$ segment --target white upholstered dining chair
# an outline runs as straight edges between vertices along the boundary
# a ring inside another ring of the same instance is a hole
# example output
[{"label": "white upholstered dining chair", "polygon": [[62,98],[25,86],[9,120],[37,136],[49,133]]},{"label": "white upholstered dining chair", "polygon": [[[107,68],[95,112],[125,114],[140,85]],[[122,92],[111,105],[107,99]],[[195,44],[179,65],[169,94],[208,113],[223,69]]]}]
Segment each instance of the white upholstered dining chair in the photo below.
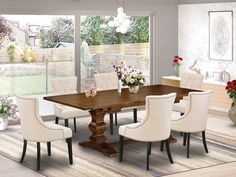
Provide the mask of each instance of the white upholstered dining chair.
[{"label": "white upholstered dining chair", "polygon": [[[115,72],[111,72],[109,73],[103,73],[95,74],[94,76],[96,84],[97,90],[99,91],[106,90],[117,89],[118,82],[118,78],[116,73]],[[125,108],[121,110],[128,110],[132,109],[133,111],[134,122],[136,123],[137,121],[137,109],[136,107],[133,107],[129,108]],[[113,134],[113,113],[110,113],[110,133]],[[115,112],[115,125],[117,125],[117,112]]]},{"label": "white upholstered dining chair", "polygon": [[[68,120],[70,119],[74,119],[74,130],[76,133],[76,118],[87,116],[90,116],[89,112],[84,110],[78,109],[71,107],[59,104],[54,104],[54,113],[56,117],[55,123],[58,124],[60,118],[65,120],[65,125],[67,128],[69,123]],[[68,77],[59,78],[52,80],[52,84],[53,92],[55,95],[62,94],[70,94],[77,93],[77,77],[73,76]]]},{"label": "white upholstered dining chair", "polygon": [[202,134],[202,138],[205,151],[208,153],[208,151],[205,136],[205,132],[207,124],[208,109],[212,93],[212,91],[207,91],[203,92],[190,92],[189,94],[189,98],[187,102],[187,108],[184,114],[185,115],[179,116],[179,114],[173,114],[172,120],[171,123],[171,129],[175,131],[184,132],[183,145],[186,146],[186,140],[187,142],[187,158],[189,158],[190,138],[190,134],[193,133],[201,132]]},{"label": "white upholstered dining chair", "polygon": [[65,139],[68,145],[68,149],[69,159],[70,164],[73,164],[72,147],[72,133],[71,129],[60,125],[57,125],[53,123],[48,123],[50,122],[44,123],[43,121],[39,115],[39,111],[38,100],[35,98],[17,96],[17,102],[20,118],[21,125],[21,129],[24,141],[23,148],[22,156],[20,161],[22,164],[26,153],[27,145],[27,141],[36,142],[37,144],[37,170],[40,170],[40,161],[41,157],[40,147],[40,143],[47,143],[48,156],[51,156],[51,142],[54,141],[61,140]]},{"label": "white upholstered dining chair", "polygon": [[[202,89],[201,88],[204,76],[205,75],[194,73],[188,72],[184,72],[180,74],[181,79],[180,82],[180,87],[185,88],[193,89],[198,90]],[[187,103],[188,97],[185,97],[178,102],[180,103],[175,103],[173,107],[173,110],[177,112],[181,113],[182,116],[185,111],[186,111],[187,107]]]},{"label": "white upholstered dining chair", "polygon": [[149,156],[151,153],[151,142],[161,141],[161,145],[166,144],[167,154],[170,162],[173,163],[169,147],[169,143],[168,139],[170,135],[171,125],[171,117],[173,105],[176,95],[176,93],[172,93],[167,95],[155,96],[146,96],[146,114],[144,118],[141,122],[137,123],[120,126],[119,129],[120,140],[119,145],[119,161],[122,162],[123,160],[123,143],[124,137],[138,141],[147,142],[147,152],[146,169],[149,170]]}]

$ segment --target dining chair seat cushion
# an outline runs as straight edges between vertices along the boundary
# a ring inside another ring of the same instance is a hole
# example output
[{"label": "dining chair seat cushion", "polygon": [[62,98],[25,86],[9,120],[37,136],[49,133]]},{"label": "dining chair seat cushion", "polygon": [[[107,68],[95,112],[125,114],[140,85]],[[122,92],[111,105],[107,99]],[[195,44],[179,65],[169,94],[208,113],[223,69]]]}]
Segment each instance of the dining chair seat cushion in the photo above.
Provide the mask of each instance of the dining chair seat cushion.
[{"label": "dining chair seat cushion", "polygon": [[64,126],[59,125],[54,123],[47,122],[43,125],[47,126],[45,127],[52,130],[61,130],[60,133],[56,134],[54,134],[54,136],[47,137],[51,140],[49,141],[55,141],[57,140],[71,138],[72,136],[72,131],[71,129]]},{"label": "dining chair seat cushion", "polygon": [[54,112],[56,116],[60,118],[67,119],[78,117],[90,116],[88,115],[90,115],[88,111],[83,111],[85,110],[78,109],[71,107],[67,106],[59,107],[56,105],[54,109]]},{"label": "dining chair seat cushion", "polygon": [[186,111],[187,107],[187,103],[188,101],[183,99],[182,101],[181,99],[179,103],[175,103],[173,106],[173,111],[179,112],[180,113],[184,113]]}]

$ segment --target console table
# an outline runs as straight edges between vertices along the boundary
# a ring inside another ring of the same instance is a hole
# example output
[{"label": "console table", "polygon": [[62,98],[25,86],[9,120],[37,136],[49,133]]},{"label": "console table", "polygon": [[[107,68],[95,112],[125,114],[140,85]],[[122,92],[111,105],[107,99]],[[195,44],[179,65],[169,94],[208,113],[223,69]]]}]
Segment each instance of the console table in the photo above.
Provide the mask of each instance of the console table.
[{"label": "console table", "polygon": [[[211,103],[210,104],[214,106],[220,106],[226,108],[230,108],[231,106],[232,101],[230,99],[225,89],[226,83],[209,79],[209,80],[204,79],[202,86],[202,90],[206,91],[207,90],[213,90],[213,94],[212,96]],[[172,76],[163,76],[162,79],[162,84],[173,86],[180,86],[180,77]]]}]

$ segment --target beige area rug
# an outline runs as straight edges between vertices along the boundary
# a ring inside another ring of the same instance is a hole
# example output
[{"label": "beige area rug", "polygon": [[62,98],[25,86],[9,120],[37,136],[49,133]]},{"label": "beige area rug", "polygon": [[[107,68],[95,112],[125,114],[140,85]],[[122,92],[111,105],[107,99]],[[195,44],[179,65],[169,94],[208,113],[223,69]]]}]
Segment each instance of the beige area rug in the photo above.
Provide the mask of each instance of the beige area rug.
[{"label": "beige area rug", "polygon": [[[73,137],[73,149],[74,165],[68,165],[67,144],[63,141],[52,142],[52,156],[48,158],[47,153],[46,144],[41,145],[42,160],[41,169],[41,173],[46,176],[53,177],[114,177],[118,176],[133,177],[143,177],[160,176],[201,168],[222,164],[224,163],[236,161],[236,150],[233,148],[220,145],[213,142],[208,142],[209,153],[207,155],[204,151],[201,140],[197,135],[191,138],[191,146],[190,159],[186,159],[186,148],[182,146],[182,137],[179,136],[179,132],[173,135],[178,139],[178,142],[170,145],[172,156],[174,161],[174,165],[169,163],[166,152],[160,152],[160,148],[159,143],[154,143],[151,156],[150,157],[150,171],[145,171],[146,149],[146,143],[136,143],[124,146],[124,162],[120,163],[116,157],[110,158],[105,156],[94,150],[82,147],[78,145],[78,142],[88,139],[90,133],[87,127],[90,120],[89,118],[82,118],[77,120],[77,124],[78,132]],[[11,126],[8,130],[0,134],[0,153],[5,156],[17,162],[20,160],[22,149],[22,139],[19,126]],[[36,143],[29,143],[25,159],[23,165],[36,170]],[[120,113],[118,121],[119,125],[130,123],[132,122],[132,113]],[[109,143],[110,142],[118,141],[117,130],[117,126],[114,135],[107,134]],[[143,116],[143,112],[139,113],[139,117]]]}]

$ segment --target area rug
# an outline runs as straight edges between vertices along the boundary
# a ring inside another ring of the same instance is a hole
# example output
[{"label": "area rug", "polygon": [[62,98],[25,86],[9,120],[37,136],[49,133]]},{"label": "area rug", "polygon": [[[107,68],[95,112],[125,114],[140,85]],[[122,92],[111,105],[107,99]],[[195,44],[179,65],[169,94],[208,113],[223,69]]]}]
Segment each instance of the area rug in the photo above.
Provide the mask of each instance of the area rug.
[{"label": "area rug", "polygon": [[[73,151],[74,163],[73,165],[69,165],[67,153],[67,144],[63,141],[52,142],[52,156],[48,158],[47,153],[46,144],[42,144],[41,148],[42,160],[41,169],[40,173],[46,176],[53,177],[116,177],[120,176],[129,177],[143,177],[162,176],[175,173],[217,165],[226,163],[236,161],[236,149],[230,146],[223,146],[213,141],[208,142],[209,153],[207,155],[204,151],[201,140],[198,135],[193,135],[191,139],[190,159],[186,159],[186,147],[183,147],[182,142],[182,137],[177,133],[174,134],[178,141],[178,142],[170,145],[172,156],[175,164],[170,164],[167,156],[166,151],[160,152],[160,143],[154,143],[151,156],[150,157],[150,171],[145,171],[146,149],[146,143],[135,143],[124,146],[124,162],[120,163],[117,157],[110,158],[105,156],[94,150],[82,147],[77,143],[88,139],[90,133],[87,127],[90,120],[89,118],[82,118],[78,120],[77,127],[79,131],[73,135]],[[20,131],[20,126],[14,126],[14,131],[10,131],[0,134],[0,154],[1,154],[17,162],[20,160],[22,149],[22,137]],[[36,143],[29,143],[25,159],[23,165],[36,170]],[[118,121],[120,125],[130,123],[132,123],[132,118],[129,116],[133,114],[123,113],[125,114],[118,114],[119,118]],[[117,126],[114,135],[109,135],[109,130],[107,133],[108,141],[111,142],[118,141]]]}]

